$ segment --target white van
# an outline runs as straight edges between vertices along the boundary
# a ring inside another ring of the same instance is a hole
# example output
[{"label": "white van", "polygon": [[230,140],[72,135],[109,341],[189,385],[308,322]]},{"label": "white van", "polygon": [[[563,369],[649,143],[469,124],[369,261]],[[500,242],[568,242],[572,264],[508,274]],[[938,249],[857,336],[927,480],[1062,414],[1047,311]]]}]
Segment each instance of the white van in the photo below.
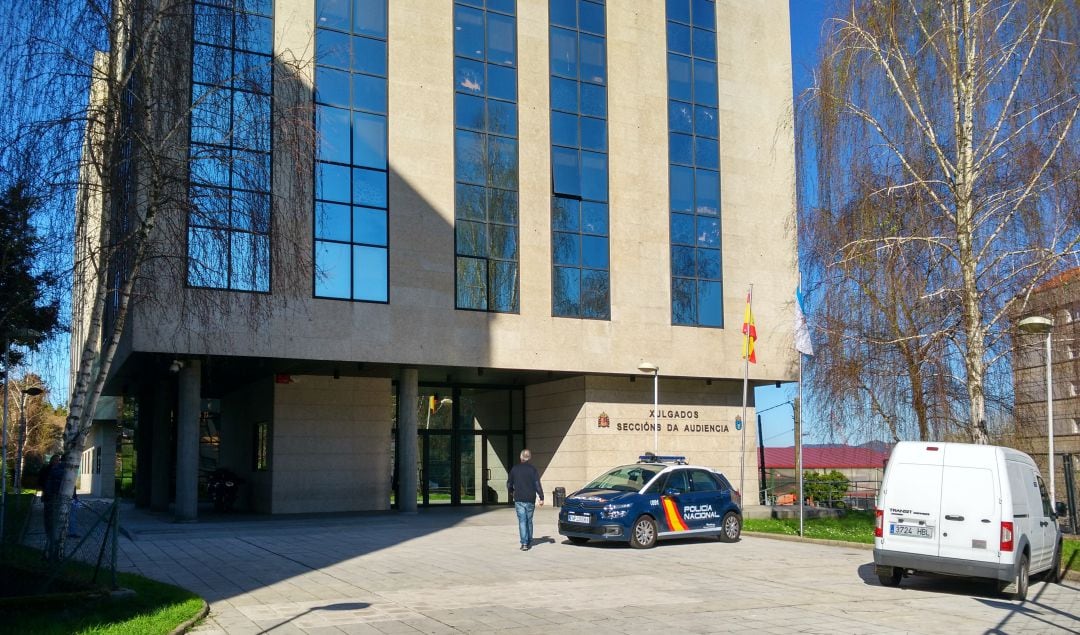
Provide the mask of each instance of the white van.
[{"label": "white van", "polygon": [[1057,582],[1059,576],[1062,539],[1052,507],[1037,466],[1028,455],[1010,448],[956,443],[899,442],[888,460],[877,504],[874,549],[875,570],[883,586],[898,586],[903,576],[921,572],[998,580],[999,589],[1022,601],[1026,596],[1029,575],[1046,571],[1046,579]]}]

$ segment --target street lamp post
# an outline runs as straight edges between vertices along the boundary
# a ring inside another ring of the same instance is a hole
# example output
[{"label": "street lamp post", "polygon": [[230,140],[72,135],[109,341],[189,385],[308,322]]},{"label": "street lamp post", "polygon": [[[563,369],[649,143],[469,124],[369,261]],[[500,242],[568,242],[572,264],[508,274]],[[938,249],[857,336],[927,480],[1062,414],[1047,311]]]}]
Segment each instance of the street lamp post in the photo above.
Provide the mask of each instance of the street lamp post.
[{"label": "street lamp post", "polygon": [[1020,330],[1029,333],[1046,334],[1045,344],[1046,372],[1046,389],[1048,441],[1048,464],[1050,497],[1052,507],[1056,502],[1054,456],[1053,400],[1052,367],[1052,356],[1051,337],[1053,326],[1052,319],[1041,316],[1031,316],[1021,320],[1018,324]]},{"label": "street lamp post", "polygon": [[658,454],[658,433],[659,429],[658,420],[658,374],[659,368],[654,364],[647,362],[643,362],[638,366],[638,370],[644,373],[652,373],[654,377],[654,406],[653,410],[654,428],[654,454]]},{"label": "street lamp post", "polygon": [[24,447],[26,440],[27,424],[26,413],[27,397],[39,396],[45,392],[40,386],[30,386],[20,390],[21,394],[20,399],[20,414],[19,431],[16,449],[16,457],[14,469],[14,487],[17,493],[22,493],[22,478],[24,474]]}]

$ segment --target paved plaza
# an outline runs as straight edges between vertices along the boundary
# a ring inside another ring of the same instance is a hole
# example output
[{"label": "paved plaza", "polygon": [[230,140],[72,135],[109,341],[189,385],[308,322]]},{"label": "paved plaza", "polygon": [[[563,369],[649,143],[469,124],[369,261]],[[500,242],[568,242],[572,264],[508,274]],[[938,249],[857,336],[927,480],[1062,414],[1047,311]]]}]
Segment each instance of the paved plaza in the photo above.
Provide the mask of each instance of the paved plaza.
[{"label": "paved plaza", "polygon": [[1072,580],[1061,585],[1032,584],[1027,603],[1006,601],[988,585],[944,578],[910,578],[899,589],[880,587],[874,575],[870,549],[816,544],[750,536],[733,545],[711,539],[665,542],[645,552],[614,544],[569,545],[557,535],[555,509],[537,509],[536,536],[540,543],[529,552],[519,552],[514,510],[426,509],[412,516],[389,513],[290,518],[229,517],[182,525],[126,507],[123,521],[132,540],[122,539],[120,568],[185,587],[204,597],[210,605],[209,617],[191,631],[198,634],[393,633],[727,633],[1014,633],[1080,633],[1080,584]]}]

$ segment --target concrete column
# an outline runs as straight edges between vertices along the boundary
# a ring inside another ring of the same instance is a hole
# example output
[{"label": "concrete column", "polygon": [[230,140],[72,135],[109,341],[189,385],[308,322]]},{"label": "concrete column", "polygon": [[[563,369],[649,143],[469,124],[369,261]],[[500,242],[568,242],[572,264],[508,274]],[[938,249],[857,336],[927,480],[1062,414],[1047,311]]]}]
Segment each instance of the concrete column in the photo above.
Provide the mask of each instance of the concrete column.
[{"label": "concrete column", "polygon": [[153,426],[153,392],[143,386],[138,395],[138,417],[134,437],[134,446],[136,457],[134,480],[134,494],[136,507],[145,508],[150,505],[151,497],[151,474]]},{"label": "concrete column", "polygon": [[398,387],[397,418],[397,452],[398,456],[397,473],[397,489],[396,497],[398,512],[413,513],[417,511],[416,497],[417,485],[417,451],[418,447],[417,428],[418,368],[405,368],[401,370]]},{"label": "concrete column", "polygon": [[184,366],[179,373],[177,409],[177,427],[175,520],[179,522],[189,522],[197,520],[199,449],[199,420],[201,400],[201,362],[197,360],[185,360]]},{"label": "concrete column", "polygon": [[152,511],[167,511],[170,503],[171,461],[173,447],[172,442],[172,414],[174,407],[174,394],[168,383],[174,380],[171,376],[167,379],[157,381],[154,386],[152,402],[150,408],[152,415],[152,427],[150,471],[151,478],[150,505]]},{"label": "concrete column", "polygon": [[100,465],[100,473],[94,473],[97,481],[92,489],[92,495],[113,499],[116,495],[115,481],[116,475],[116,445],[118,422],[111,421],[100,424],[98,435],[98,446]]}]

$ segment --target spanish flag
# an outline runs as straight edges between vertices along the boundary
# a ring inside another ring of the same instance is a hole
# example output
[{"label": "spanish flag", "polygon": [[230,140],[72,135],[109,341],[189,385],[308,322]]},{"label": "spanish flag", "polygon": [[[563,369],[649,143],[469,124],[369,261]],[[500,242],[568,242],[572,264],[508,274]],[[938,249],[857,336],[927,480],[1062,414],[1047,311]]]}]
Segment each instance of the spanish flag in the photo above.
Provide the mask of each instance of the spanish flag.
[{"label": "spanish flag", "polygon": [[750,362],[756,364],[755,345],[757,335],[751,308],[751,297],[748,292],[744,316],[744,321],[742,327],[742,332],[744,335],[742,357]]}]

